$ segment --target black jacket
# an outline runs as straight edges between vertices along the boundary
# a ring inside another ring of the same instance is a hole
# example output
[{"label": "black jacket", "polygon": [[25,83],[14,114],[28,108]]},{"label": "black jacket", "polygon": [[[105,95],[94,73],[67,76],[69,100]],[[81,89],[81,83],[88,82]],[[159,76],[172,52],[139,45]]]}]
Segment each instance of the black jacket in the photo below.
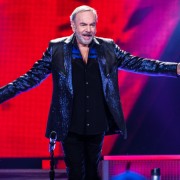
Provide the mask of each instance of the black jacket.
[{"label": "black jacket", "polygon": [[[49,44],[49,46],[41,59],[35,63],[31,69],[27,73],[0,89],[0,104],[6,100],[15,96],[20,93],[28,90],[36,86],[52,72],[53,84],[53,90],[52,99],[46,131],[46,137],[49,137],[51,131],[56,131],[57,135],[57,140],[62,141],[66,137],[71,119],[73,95],[72,78],[71,50],[72,46],[72,36],[52,40]],[[127,134],[119,95],[118,82],[118,69],[122,69],[139,73],[145,73],[151,75],[157,75],[177,77],[177,63],[165,62],[149,59],[136,57],[122,50],[110,39],[101,38],[95,37],[94,41],[97,45],[97,50],[98,60],[102,82],[104,96],[108,107],[108,112],[109,131],[105,134],[122,133],[126,138]]]}]

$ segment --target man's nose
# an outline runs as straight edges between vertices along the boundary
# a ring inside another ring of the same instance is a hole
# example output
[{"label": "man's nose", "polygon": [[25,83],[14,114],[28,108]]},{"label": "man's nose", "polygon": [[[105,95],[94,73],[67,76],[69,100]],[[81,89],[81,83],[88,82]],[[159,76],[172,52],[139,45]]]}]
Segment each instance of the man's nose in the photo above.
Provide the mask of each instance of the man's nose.
[{"label": "man's nose", "polygon": [[87,26],[87,30],[86,28],[87,32],[91,32],[91,26]]}]

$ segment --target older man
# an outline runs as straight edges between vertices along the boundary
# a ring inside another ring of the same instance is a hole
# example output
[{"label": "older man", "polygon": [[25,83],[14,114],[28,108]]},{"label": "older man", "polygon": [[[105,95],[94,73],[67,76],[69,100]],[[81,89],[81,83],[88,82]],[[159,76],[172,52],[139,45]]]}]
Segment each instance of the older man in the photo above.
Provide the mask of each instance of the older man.
[{"label": "older man", "polygon": [[76,8],[70,16],[71,26],[74,33],[70,36],[57,39],[51,41],[48,48],[41,59],[35,63],[31,69],[27,73],[0,89],[0,101],[1,103],[31,88],[36,86],[51,73],[53,78],[53,88],[52,101],[47,126],[46,137],[49,137],[52,131],[56,131],[57,135],[57,140],[62,142],[67,170],[69,180],[94,180],[99,179],[98,172],[98,167],[104,136],[106,134],[121,133],[126,139],[126,128],[123,117],[122,109],[120,101],[118,85],[118,70],[119,68],[133,72],[175,77],[180,73],[180,67],[178,63],[156,61],[149,59],[141,58],[133,56],[122,50],[110,39],[101,38],[95,37],[96,31],[97,15],[96,10],[88,6],[81,6]]}]

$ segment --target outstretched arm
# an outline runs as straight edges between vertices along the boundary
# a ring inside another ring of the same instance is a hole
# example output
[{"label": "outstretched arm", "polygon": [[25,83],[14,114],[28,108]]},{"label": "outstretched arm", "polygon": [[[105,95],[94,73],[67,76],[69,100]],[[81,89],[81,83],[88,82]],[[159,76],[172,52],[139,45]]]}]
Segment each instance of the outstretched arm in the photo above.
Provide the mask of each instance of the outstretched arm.
[{"label": "outstretched arm", "polygon": [[0,103],[1,103],[7,100],[16,96],[17,95],[30,89],[37,86],[39,84],[46,78],[51,71],[52,48],[53,47],[49,46],[46,51],[43,55],[41,59],[37,61],[29,71],[12,82],[8,84],[1,88],[0,89]]},{"label": "outstretched arm", "polygon": [[164,76],[177,77],[179,74],[180,76],[180,64],[179,64],[175,62],[165,62],[157,60],[147,58],[137,57],[139,56],[134,56],[127,52],[120,49],[118,45],[114,44],[114,49],[115,55],[117,59],[117,63],[119,68],[122,69],[133,72],[138,73],[145,74],[153,76]]}]

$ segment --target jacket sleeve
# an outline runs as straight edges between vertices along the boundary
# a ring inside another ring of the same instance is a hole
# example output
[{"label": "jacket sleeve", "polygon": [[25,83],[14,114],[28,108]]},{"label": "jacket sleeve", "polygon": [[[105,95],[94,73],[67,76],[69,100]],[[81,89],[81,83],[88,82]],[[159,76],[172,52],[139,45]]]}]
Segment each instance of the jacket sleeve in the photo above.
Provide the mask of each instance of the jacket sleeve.
[{"label": "jacket sleeve", "polygon": [[36,62],[35,63],[30,70],[23,75],[18,78],[12,82],[0,88],[0,103],[1,103],[9,99],[14,97],[19,94],[37,86],[38,85],[51,73],[51,69],[52,51],[52,46],[50,43],[49,46],[43,55],[41,59]]},{"label": "jacket sleeve", "polygon": [[128,71],[133,72],[150,75],[153,76],[164,76],[177,77],[177,64],[179,63],[173,62],[164,62],[157,60],[139,57],[138,56],[134,56],[127,52],[120,49],[120,48],[117,44],[113,43],[115,56],[116,56],[118,68],[123,69]]}]

